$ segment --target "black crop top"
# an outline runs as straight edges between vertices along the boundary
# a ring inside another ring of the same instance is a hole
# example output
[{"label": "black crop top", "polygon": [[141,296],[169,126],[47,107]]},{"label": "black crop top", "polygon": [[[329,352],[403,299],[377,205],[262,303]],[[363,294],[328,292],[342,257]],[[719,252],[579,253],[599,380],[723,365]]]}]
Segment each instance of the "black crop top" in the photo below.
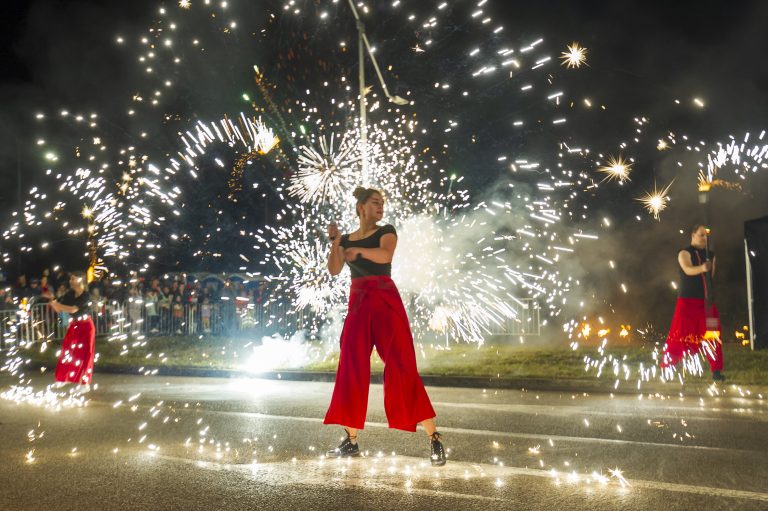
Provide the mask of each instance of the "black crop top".
[{"label": "black crop top", "polygon": [[78,307],[78,311],[73,315],[77,317],[91,314],[91,301],[89,293],[85,291],[78,296],[75,296],[74,290],[70,290],[58,301],[63,305]]},{"label": "black crop top", "polygon": [[[355,261],[347,262],[351,270],[351,278],[355,278],[378,275],[391,276],[391,263],[379,264],[359,256]],[[388,224],[381,227],[368,237],[358,240],[349,240],[349,234],[341,236],[340,246],[344,248],[380,248],[380,241],[382,236],[389,233],[397,235],[395,228]]]},{"label": "black crop top", "polygon": [[[682,298],[697,298],[704,299],[708,294],[705,292],[706,286],[705,274],[700,274],[693,276],[688,275],[679,267],[680,285],[678,292],[678,296]],[[704,263],[708,256],[710,261],[714,259],[714,252],[710,251],[708,253],[703,249],[698,249],[692,246],[689,246],[681,250],[688,251],[691,256],[692,265],[697,266]]]}]

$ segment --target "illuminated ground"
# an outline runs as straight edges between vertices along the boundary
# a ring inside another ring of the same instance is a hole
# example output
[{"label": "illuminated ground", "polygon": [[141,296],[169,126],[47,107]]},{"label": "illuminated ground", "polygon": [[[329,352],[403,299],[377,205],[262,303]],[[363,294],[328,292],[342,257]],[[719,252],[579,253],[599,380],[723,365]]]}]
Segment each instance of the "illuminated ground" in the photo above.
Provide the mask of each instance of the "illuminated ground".
[{"label": "illuminated ground", "polygon": [[[327,383],[97,375],[100,385],[86,407],[56,411],[0,400],[0,481],[0,510],[127,509],[477,509],[766,509],[768,505],[768,402],[758,396],[740,397],[736,389],[726,387],[727,396],[648,397],[599,395],[444,388],[429,388],[452,456],[445,468],[421,467],[428,449],[425,436],[386,430],[380,386],[373,386],[368,428],[361,436],[362,446],[370,451],[368,458],[344,462],[319,460],[323,449],[338,442],[340,430],[320,424],[332,387]],[[619,467],[629,486],[609,470]],[[0,383],[4,389],[12,382],[5,376]]]}]

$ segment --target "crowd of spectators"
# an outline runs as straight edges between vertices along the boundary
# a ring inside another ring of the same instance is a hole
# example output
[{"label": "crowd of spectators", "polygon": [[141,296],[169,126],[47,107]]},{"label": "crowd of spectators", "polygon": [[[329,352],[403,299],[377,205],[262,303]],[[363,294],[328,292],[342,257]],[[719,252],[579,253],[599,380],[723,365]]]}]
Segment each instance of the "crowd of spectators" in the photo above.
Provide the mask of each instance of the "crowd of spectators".
[{"label": "crowd of spectators", "polygon": [[[158,276],[123,279],[112,276],[106,276],[89,284],[94,321],[102,322],[102,327],[108,328],[107,322],[113,321],[114,311],[118,308],[125,314],[128,321],[134,322],[141,319],[145,325],[146,332],[150,334],[170,331],[174,333],[192,333],[192,330],[209,333],[214,319],[225,308],[236,318],[243,318],[266,304],[270,288],[267,280],[244,280],[238,277],[214,275],[198,276],[177,273]],[[26,275],[21,275],[13,286],[0,288],[0,306],[4,310],[16,309],[22,301],[39,301],[39,296],[47,290],[51,290],[56,298],[61,298],[68,290],[68,273],[60,270],[53,272],[46,270],[41,277],[28,279]]]}]

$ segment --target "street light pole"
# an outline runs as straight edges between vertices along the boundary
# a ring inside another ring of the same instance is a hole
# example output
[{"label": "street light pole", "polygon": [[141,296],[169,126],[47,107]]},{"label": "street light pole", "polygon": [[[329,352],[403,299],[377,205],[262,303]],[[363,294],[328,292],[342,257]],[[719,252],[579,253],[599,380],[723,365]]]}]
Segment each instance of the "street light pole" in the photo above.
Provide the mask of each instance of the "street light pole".
[{"label": "street light pole", "polygon": [[367,151],[367,108],[365,94],[364,48],[363,33],[364,35],[364,27],[361,20],[357,17],[357,13],[351,0],[349,1],[355,15],[358,34],[359,79],[359,89],[360,113],[359,117],[360,127],[361,174],[361,180],[364,187],[368,186]]},{"label": "street light pole", "polygon": [[367,152],[367,110],[365,96],[365,84],[364,63],[365,49],[371,60],[385,95],[389,101],[398,105],[407,105],[411,102],[399,96],[390,94],[382,75],[365,33],[365,27],[352,0],[348,0],[349,5],[354,16],[358,33],[359,82],[360,108],[361,155],[361,169],[363,185],[366,185],[368,180],[368,174],[366,154]]}]

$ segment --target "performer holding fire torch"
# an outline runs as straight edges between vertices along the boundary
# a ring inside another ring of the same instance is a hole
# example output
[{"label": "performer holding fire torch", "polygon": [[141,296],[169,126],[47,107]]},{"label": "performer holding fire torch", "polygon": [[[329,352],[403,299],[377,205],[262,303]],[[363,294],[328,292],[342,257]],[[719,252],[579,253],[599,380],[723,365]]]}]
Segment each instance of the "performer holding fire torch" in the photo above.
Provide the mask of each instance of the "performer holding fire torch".
[{"label": "performer holding fire torch", "polygon": [[691,245],[679,251],[678,258],[680,279],[677,303],[665,347],[661,364],[662,368],[673,367],[687,355],[694,355],[702,350],[708,360],[714,381],[721,382],[726,379],[721,372],[723,368],[723,358],[719,314],[713,301],[712,286],[712,277],[715,272],[715,256],[708,248],[708,231],[705,225],[694,225],[691,231]]},{"label": "performer holding fire torch", "polygon": [[70,290],[60,300],[56,300],[50,292],[46,297],[50,299],[49,304],[56,313],[69,313],[71,320],[63,340],[55,375],[57,384],[73,383],[78,385],[75,392],[89,392],[92,379],[95,351],[95,327],[91,317],[91,301],[87,288],[86,277],[83,272],[73,272],[69,278]]},{"label": "performer holding fire torch", "polygon": [[332,244],[328,262],[328,271],[334,276],[340,273],[345,262],[350,266],[352,279],[347,315],[341,336],[341,351],[333,395],[324,423],[343,425],[347,436],[337,448],[327,452],[328,457],[360,456],[356,433],[364,427],[367,408],[370,377],[370,357],[374,346],[384,362],[384,404],[389,427],[414,432],[420,422],[431,441],[431,465],[440,467],[446,463],[446,454],[435,424],[435,413],[417,370],[414,346],[407,315],[397,288],[391,278],[391,264],[397,244],[397,233],[392,225],[377,226],[383,215],[384,201],[381,191],[369,188],[357,188],[354,193],[360,226],[354,233],[341,236],[337,224],[330,224],[328,234]]}]

